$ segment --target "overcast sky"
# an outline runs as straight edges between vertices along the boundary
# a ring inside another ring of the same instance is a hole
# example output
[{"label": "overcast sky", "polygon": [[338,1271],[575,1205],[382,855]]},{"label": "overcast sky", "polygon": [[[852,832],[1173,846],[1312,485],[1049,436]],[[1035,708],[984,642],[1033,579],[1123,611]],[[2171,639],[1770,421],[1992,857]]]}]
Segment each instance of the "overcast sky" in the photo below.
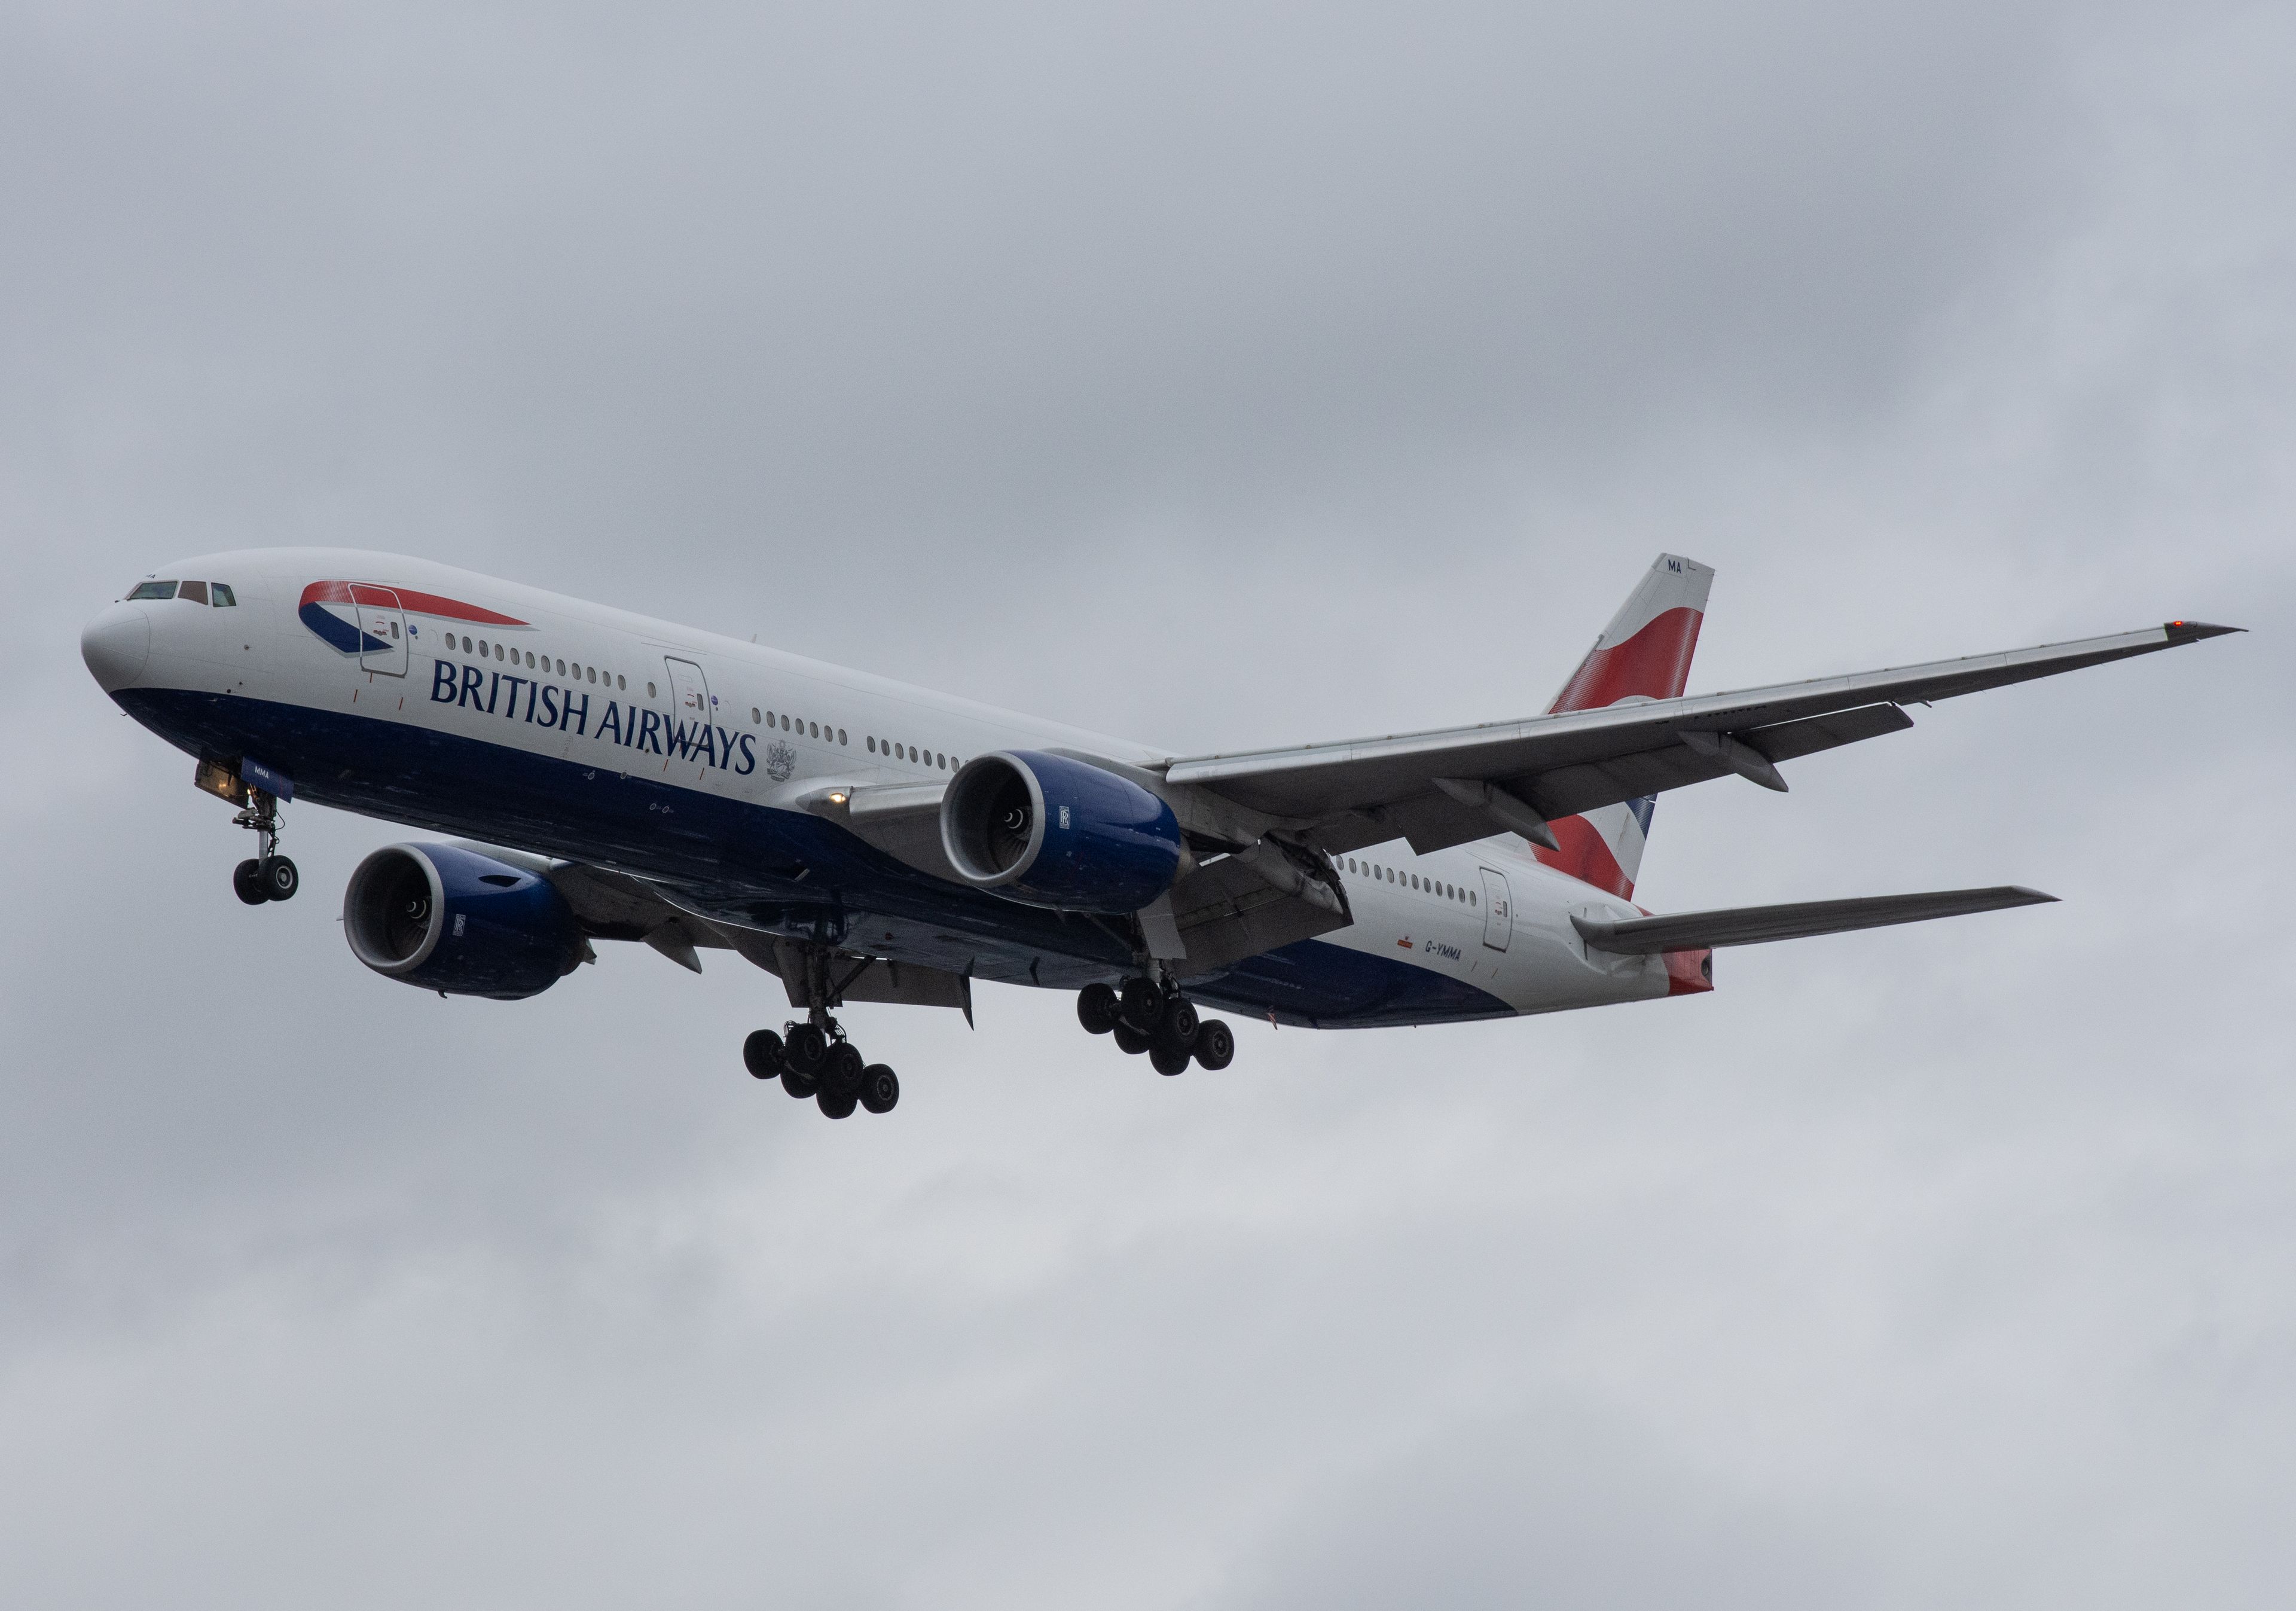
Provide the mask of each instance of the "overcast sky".
[{"label": "overcast sky", "polygon": [[[2296,775],[2296,27],[2286,6],[1975,4],[1345,7],[144,6],[0,1],[0,683],[11,909],[0,972],[0,1604],[65,1607],[1023,1607],[2257,1606],[2285,1603],[2296,1410],[2296,1057],[2290,1054]],[[898,1114],[833,1124],[741,1073],[742,1034],[787,1015],[775,982],[721,953],[700,979],[630,945],[529,1003],[444,1002],[362,970],[339,938],[341,881],[390,825],[292,809],[302,899],[250,910],[227,887],[245,843],[180,756],[116,713],[78,660],[84,620],[168,557],[269,543],[356,543],[447,560],[1189,751],[1524,714],[1539,708],[1659,548],[1718,567],[1693,691],[2206,618],[2251,635],[1917,711],[1914,731],[1797,764],[1786,798],[1725,779],[1660,801],[1641,895],[1659,909],[2021,881],[2062,906],[1722,954],[1713,996],[1495,1025],[1325,1035],[1242,1024],[1233,1068],[1166,1081],[1078,1030],[1068,997],[984,988],[976,1033],[940,1011],[856,1007],[856,1039],[904,1076]]]}]

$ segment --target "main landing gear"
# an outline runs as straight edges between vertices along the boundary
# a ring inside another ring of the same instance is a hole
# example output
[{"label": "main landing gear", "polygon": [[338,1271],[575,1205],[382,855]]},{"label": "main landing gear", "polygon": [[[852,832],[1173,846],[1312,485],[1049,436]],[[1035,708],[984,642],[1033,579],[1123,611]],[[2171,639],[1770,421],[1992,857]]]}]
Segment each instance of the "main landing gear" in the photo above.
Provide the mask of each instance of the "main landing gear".
[{"label": "main landing gear", "polygon": [[1183,1073],[1192,1060],[1208,1071],[1227,1068],[1235,1054],[1233,1030],[1222,1020],[1200,1018],[1196,1009],[1169,981],[1140,976],[1125,981],[1119,988],[1098,982],[1083,989],[1077,1002],[1079,1022],[1089,1033],[1111,1035],[1119,1049],[1129,1055],[1146,1055],[1160,1073],[1168,1076]]},{"label": "main landing gear", "polygon": [[806,991],[812,1002],[807,1020],[786,1023],[779,1034],[760,1028],[745,1038],[743,1062],[750,1075],[761,1081],[778,1079],[791,1098],[813,1098],[824,1114],[832,1119],[849,1118],[857,1106],[873,1114],[889,1113],[898,1103],[900,1087],[896,1073],[885,1064],[867,1064],[829,1011],[832,1002],[827,953],[808,949],[806,958]]},{"label": "main landing gear", "polygon": [[751,1075],[761,1081],[778,1079],[790,1097],[815,1099],[822,1113],[833,1120],[849,1117],[857,1106],[873,1114],[887,1114],[898,1104],[900,1086],[894,1070],[883,1064],[867,1064],[840,1025],[831,1019],[825,1028],[812,1022],[786,1023],[781,1034],[762,1028],[746,1037],[742,1061]]},{"label": "main landing gear", "polygon": [[258,834],[258,856],[238,863],[233,874],[233,889],[242,902],[251,905],[291,900],[299,889],[299,875],[293,861],[275,852],[283,831],[275,796],[258,791],[251,791],[251,802],[234,818],[234,825]]}]

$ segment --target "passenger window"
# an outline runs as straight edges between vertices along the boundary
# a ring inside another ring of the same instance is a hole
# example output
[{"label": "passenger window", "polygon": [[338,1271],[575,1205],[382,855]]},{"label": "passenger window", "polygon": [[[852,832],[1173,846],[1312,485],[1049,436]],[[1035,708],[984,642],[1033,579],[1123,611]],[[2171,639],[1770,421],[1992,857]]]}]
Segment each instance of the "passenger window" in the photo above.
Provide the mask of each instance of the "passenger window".
[{"label": "passenger window", "polygon": [[1476,904],[1476,898],[1473,892],[1470,892],[1468,898],[1468,903],[1472,908]]},{"label": "passenger window", "polygon": [[173,599],[176,596],[178,584],[174,580],[149,581],[139,584],[127,596],[129,601],[149,600],[153,601]]},{"label": "passenger window", "polygon": [[840,728],[837,732],[837,742],[841,746],[846,745],[848,742],[846,732]]},{"label": "passenger window", "polygon": [[627,691],[627,681],[625,678],[618,674],[615,678],[615,685],[618,691]]},{"label": "passenger window", "polygon": [[946,756],[942,754],[937,754],[935,758],[936,763],[941,769],[947,769],[947,762]]},{"label": "passenger window", "polygon": [[177,596],[179,599],[204,605],[208,604],[207,582],[201,580],[187,580],[181,583]]},{"label": "passenger window", "polygon": [[753,725],[758,725],[761,719],[759,710],[753,706],[752,712],[752,719]]},{"label": "passenger window", "polygon": [[876,751],[876,742],[873,735],[865,739],[867,752],[873,754]]},{"label": "passenger window", "polygon": [[808,723],[808,732],[811,738],[818,739],[820,736],[818,724]]},{"label": "passenger window", "polygon": [[400,637],[398,623],[395,621],[390,623],[390,635],[395,641]]},{"label": "passenger window", "polygon": [[472,649],[472,640],[467,636],[463,636],[461,639],[461,646],[463,652],[470,653]]},{"label": "passenger window", "polygon": [[234,592],[230,586],[219,582],[210,584],[212,604],[217,607],[234,607],[236,603]]},{"label": "passenger window", "polygon": [[650,681],[645,685],[648,699],[657,698],[656,686],[653,682]]},{"label": "passenger window", "polygon": [[910,746],[907,752],[909,760],[914,763],[919,762],[919,752],[915,746]]}]

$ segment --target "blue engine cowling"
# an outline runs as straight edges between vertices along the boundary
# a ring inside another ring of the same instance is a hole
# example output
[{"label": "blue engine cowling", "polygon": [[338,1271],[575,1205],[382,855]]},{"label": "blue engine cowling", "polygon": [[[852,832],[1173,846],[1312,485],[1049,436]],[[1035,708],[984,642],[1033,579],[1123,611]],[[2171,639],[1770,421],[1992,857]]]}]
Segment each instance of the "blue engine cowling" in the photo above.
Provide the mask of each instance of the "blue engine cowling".
[{"label": "blue engine cowling", "polygon": [[942,844],[950,861],[967,882],[1019,902],[1058,909],[1107,912],[1138,911],[1171,888],[1180,867],[1184,843],[1175,814],[1166,802],[1129,779],[1083,761],[1035,751],[987,753],[966,762],[948,785],[941,810]]},{"label": "blue engine cowling", "polygon": [[440,992],[510,1000],[537,995],[578,965],[585,954],[585,938],[570,908],[554,886],[537,875],[452,844],[408,842],[377,850],[357,866],[346,888],[343,919],[346,936],[359,961],[390,978]]}]

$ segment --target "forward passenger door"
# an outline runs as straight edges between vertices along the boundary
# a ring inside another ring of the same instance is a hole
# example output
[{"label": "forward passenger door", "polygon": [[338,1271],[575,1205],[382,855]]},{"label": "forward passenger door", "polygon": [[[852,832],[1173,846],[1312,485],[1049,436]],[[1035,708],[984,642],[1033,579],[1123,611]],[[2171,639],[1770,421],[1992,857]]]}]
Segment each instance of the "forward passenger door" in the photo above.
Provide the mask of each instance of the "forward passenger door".
[{"label": "forward passenger door", "polygon": [[370,672],[392,676],[405,676],[409,660],[403,609],[398,595],[390,588],[363,584],[352,584],[349,589],[354,609],[354,620],[359,633],[361,668]]}]

